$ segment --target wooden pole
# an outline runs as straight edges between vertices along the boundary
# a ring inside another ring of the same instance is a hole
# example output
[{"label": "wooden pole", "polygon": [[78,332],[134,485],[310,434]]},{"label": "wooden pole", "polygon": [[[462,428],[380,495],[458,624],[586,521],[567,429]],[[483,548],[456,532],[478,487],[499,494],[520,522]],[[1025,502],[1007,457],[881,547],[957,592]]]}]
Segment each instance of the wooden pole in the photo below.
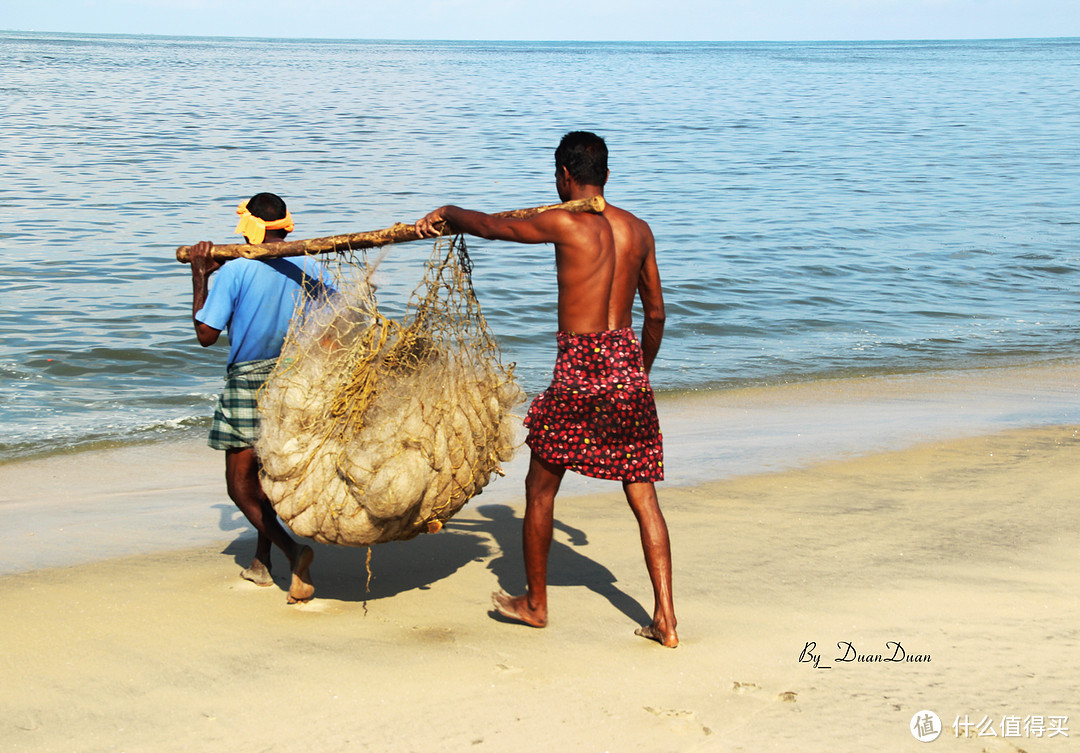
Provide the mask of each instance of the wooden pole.
[{"label": "wooden pole", "polygon": [[[212,258],[222,261],[235,258],[274,258],[340,252],[379,247],[390,244],[418,240],[422,238],[413,225],[398,223],[390,227],[378,230],[305,240],[287,241],[269,244],[235,244],[215,245],[211,252]],[[493,216],[508,218],[528,218],[552,209],[562,209],[573,212],[601,213],[606,205],[602,195],[558,204],[500,212]],[[177,261],[190,264],[190,246],[180,246],[176,252]],[[439,235],[453,234],[453,229],[444,224]]]}]

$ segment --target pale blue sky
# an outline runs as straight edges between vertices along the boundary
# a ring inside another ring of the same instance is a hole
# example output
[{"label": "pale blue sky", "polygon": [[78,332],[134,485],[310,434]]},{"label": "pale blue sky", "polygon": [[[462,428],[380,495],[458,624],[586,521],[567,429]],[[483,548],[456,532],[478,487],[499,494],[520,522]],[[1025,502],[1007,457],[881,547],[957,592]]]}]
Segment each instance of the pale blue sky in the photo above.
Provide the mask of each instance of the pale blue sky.
[{"label": "pale blue sky", "polygon": [[406,39],[607,40],[736,40],[948,39],[1080,36],[1080,0],[678,0],[293,0],[0,0],[0,29],[97,33],[145,33],[165,35]]}]

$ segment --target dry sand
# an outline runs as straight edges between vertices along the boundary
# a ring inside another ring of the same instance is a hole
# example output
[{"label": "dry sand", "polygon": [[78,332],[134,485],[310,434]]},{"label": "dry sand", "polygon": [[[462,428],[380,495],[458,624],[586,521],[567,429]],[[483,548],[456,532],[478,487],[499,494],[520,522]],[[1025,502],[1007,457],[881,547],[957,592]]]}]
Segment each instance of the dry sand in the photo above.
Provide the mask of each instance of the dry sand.
[{"label": "dry sand", "polygon": [[[313,572],[318,591],[310,605],[285,605],[286,563],[276,558],[277,587],[261,589],[236,577],[254,545],[249,534],[219,530],[217,545],[18,573],[0,578],[0,751],[19,751],[523,751],[1070,751],[1080,736],[1080,510],[1076,503],[1080,430],[1057,425],[947,441],[704,484],[661,487],[675,554],[675,592],[682,646],[672,651],[632,635],[647,620],[652,601],[634,524],[615,486],[587,496],[559,498],[552,558],[551,625],[541,630],[503,623],[490,613],[489,592],[499,587],[521,590],[520,501],[470,504],[442,533],[374,548],[370,591],[365,590],[365,551],[318,547]],[[216,457],[197,450],[180,459],[164,445],[143,450],[181,481],[157,491],[182,509],[193,493],[226,504]],[[3,468],[7,505],[18,502],[10,484],[23,473],[69,475],[71,503],[107,492],[118,470],[80,455]],[[913,715],[926,708],[939,714],[945,731],[929,748],[909,731]],[[893,641],[924,662],[838,662],[846,641],[862,655],[894,656]],[[1047,731],[1003,736],[1013,718],[1043,717]],[[955,718],[971,721],[970,737],[955,737]],[[820,662],[799,661],[810,642]],[[1069,734],[1050,736],[1056,716]],[[998,736],[978,736],[985,718]]]}]

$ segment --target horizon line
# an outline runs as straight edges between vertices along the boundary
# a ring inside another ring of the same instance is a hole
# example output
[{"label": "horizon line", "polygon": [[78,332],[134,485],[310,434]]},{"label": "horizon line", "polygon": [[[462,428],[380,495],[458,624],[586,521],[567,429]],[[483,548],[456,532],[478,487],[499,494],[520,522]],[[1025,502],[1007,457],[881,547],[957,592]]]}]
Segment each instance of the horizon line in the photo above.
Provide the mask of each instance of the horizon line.
[{"label": "horizon line", "polygon": [[860,43],[879,43],[980,42],[1043,41],[1059,41],[1080,40],[1080,36],[956,37],[870,37],[866,38],[774,39],[517,39],[495,38],[405,38],[395,37],[267,36],[224,35],[220,34],[170,34],[158,32],[131,32],[69,31],[30,29],[0,29],[0,34],[22,34],[115,37],[156,37],[164,39],[175,39],[271,41],[367,42],[442,43],[452,42],[469,43],[504,43],[508,44],[529,43],[574,44],[747,44],[770,43],[789,44]]}]

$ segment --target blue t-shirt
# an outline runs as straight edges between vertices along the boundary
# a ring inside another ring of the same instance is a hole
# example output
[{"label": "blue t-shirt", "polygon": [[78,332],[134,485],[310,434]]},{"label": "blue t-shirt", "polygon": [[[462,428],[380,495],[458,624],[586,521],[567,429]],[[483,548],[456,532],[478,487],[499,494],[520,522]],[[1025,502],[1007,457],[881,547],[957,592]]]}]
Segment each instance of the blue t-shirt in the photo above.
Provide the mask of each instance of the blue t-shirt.
[{"label": "blue t-shirt", "polygon": [[213,274],[207,300],[194,318],[217,330],[227,330],[231,348],[228,364],[279,357],[292,316],[301,297],[301,289],[308,291],[308,299],[323,300],[332,292],[329,273],[321,263],[309,257],[292,257],[278,259],[256,260],[242,258],[229,260]]}]

